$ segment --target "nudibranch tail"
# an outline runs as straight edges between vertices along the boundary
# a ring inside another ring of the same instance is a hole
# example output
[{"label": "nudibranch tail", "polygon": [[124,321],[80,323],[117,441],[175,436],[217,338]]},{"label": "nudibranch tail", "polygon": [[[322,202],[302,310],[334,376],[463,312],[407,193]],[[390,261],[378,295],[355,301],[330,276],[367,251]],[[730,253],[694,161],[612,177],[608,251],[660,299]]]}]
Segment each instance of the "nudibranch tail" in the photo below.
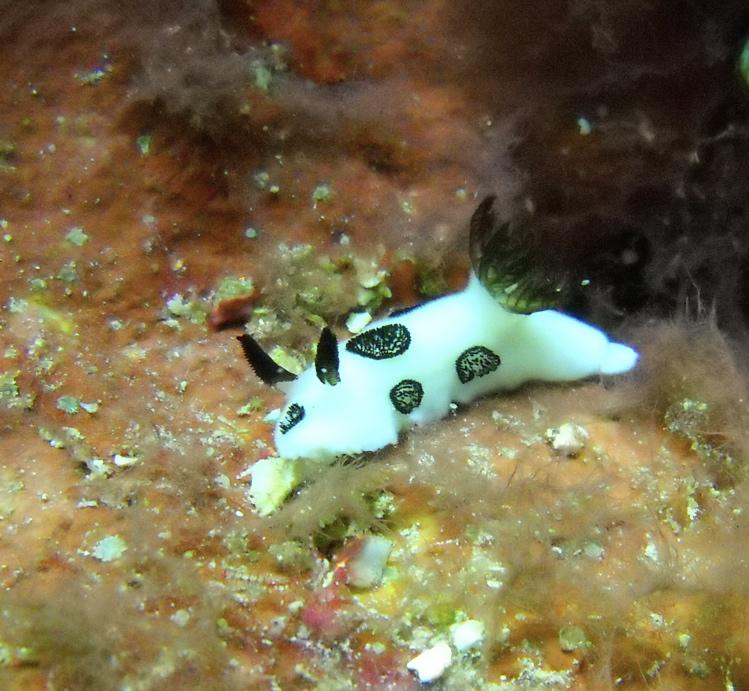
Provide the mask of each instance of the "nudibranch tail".
[{"label": "nudibranch tail", "polygon": [[520,314],[526,314],[558,306],[569,283],[569,277],[567,273],[540,260],[541,251],[534,244],[531,234],[498,219],[494,206],[496,195],[487,196],[479,205],[470,220],[470,232],[469,249],[473,271],[486,290],[508,311]]},{"label": "nudibranch tail", "polygon": [[290,382],[296,379],[296,375],[290,372],[279,365],[264,351],[254,338],[247,334],[243,334],[237,337],[241,345],[245,358],[255,373],[261,381],[267,385],[275,385],[281,382]]},{"label": "nudibranch tail", "polygon": [[639,357],[637,351],[630,347],[620,343],[610,342],[607,346],[600,367],[600,373],[604,375],[612,375],[621,374],[629,371],[634,368]]}]

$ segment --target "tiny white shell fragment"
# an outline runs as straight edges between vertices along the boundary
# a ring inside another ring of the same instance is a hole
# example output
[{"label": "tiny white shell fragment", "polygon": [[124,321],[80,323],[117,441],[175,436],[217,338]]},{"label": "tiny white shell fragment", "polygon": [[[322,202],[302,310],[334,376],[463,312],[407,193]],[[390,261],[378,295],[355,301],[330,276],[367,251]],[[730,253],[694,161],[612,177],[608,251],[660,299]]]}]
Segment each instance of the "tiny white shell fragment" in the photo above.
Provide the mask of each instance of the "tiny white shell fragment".
[{"label": "tiny white shell fragment", "polygon": [[383,536],[369,536],[364,539],[362,548],[350,564],[350,571],[348,579],[349,584],[361,588],[372,588],[381,581],[385,566],[393,546],[392,542]]},{"label": "tiny white shell fragment", "polygon": [[115,465],[122,468],[129,467],[133,466],[139,463],[140,458],[136,456],[129,456],[118,454],[113,454],[113,461]]},{"label": "tiny white shell fragment", "polygon": [[276,457],[270,457],[257,461],[250,469],[251,485],[248,493],[250,500],[255,507],[258,514],[262,516],[270,514],[280,506],[288,495],[299,483],[298,463],[288,459]]},{"label": "tiny white shell fragment", "polygon": [[464,652],[478,645],[483,641],[484,635],[484,626],[482,622],[477,620],[468,620],[451,625],[450,630],[450,635],[452,643],[459,652]]},{"label": "tiny white shell fragment", "polygon": [[102,538],[94,547],[90,555],[96,559],[105,563],[114,561],[120,558],[127,549],[127,545],[123,539],[117,535]]},{"label": "tiny white shell fragment", "polygon": [[450,665],[452,661],[452,650],[448,643],[443,641],[425,650],[407,663],[407,668],[411,671],[415,672],[422,684],[429,683],[441,677]]},{"label": "tiny white shell fragment", "polygon": [[350,333],[360,333],[372,320],[372,316],[369,312],[363,311],[357,311],[350,314],[346,321],[346,326]]},{"label": "tiny white shell fragment", "polygon": [[280,417],[281,413],[281,408],[276,408],[271,410],[263,417],[263,421],[269,424],[275,424]]},{"label": "tiny white shell fragment", "polygon": [[561,425],[557,428],[551,428],[547,430],[545,435],[548,442],[554,451],[559,455],[570,457],[575,457],[579,455],[584,448],[589,438],[588,432],[584,428],[577,424],[568,422]]}]

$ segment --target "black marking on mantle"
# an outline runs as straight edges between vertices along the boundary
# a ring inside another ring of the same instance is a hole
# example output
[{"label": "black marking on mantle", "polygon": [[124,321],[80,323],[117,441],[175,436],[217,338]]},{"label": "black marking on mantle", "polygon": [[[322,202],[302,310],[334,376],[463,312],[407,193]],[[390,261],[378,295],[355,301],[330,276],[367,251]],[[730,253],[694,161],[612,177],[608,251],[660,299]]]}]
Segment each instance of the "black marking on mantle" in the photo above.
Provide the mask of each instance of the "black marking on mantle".
[{"label": "black marking on mantle", "polygon": [[474,346],[464,351],[456,360],[456,372],[461,383],[465,384],[477,377],[482,377],[496,370],[501,365],[501,360],[499,356],[491,350],[483,346]]},{"label": "black marking on mantle", "polygon": [[279,427],[281,434],[285,434],[296,425],[303,420],[305,413],[304,407],[296,403],[291,403],[288,408],[284,417],[279,423]]},{"label": "black marking on mantle", "polygon": [[420,405],[423,398],[424,391],[422,386],[418,381],[411,379],[405,379],[396,384],[390,391],[389,396],[394,407],[400,412],[404,414],[409,414]]},{"label": "black marking on mantle", "polygon": [[365,331],[350,339],[346,344],[346,349],[350,352],[375,360],[389,359],[405,353],[410,345],[411,341],[410,332],[403,324],[388,324]]}]

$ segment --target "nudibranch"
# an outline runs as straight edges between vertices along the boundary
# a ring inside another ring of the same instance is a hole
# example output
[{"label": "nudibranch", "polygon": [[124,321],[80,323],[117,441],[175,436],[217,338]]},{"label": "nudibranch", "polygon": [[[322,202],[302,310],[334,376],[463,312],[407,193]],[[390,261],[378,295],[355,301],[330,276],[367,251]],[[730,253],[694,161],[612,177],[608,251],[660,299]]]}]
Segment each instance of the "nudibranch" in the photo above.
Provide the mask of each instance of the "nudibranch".
[{"label": "nudibranch", "polygon": [[612,341],[599,329],[549,307],[557,302],[565,278],[528,265],[531,258],[521,236],[495,218],[494,197],[487,197],[474,212],[470,225],[471,276],[464,290],[388,315],[347,340],[338,342],[330,328],[323,328],[313,365],[297,376],[278,366],[248,333],[238,337],[245,356],[259,378],[283,391],[288,398],[276,425],[274,439],[278,454],[284,458],[325,458],[371,452],[397,442],[400,431],[415,425],[424,425],[445,416],[453,403],[464,404],[491,392],[513,389],[529,381],[566,382],[594,376],[622,374],[635,366],[638,356],[634,349]]}]

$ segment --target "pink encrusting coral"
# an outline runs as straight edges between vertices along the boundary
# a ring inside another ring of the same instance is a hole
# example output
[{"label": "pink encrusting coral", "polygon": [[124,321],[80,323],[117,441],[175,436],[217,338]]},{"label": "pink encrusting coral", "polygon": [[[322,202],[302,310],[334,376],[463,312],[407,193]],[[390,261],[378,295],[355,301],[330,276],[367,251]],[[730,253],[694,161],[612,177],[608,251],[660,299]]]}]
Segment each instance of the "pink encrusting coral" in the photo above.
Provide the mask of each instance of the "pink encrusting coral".
[{"label": "pink encrusting coral", "polygon": [[[740,66],[749,20],[745,3],[634,2],[330,2],[175,0],[127,3],[55,0],[35,5],[5,2],[0,13],[0,237],[0,686],[10,689],[313,688],[408,689],[433,676],[446,688],[742,688],[749,685],[747,608],[747,399],[749,83]],[[564,306],[638,348],[638,369],[621,379],[530,387],[454,409],[446,419],[406,434],[397,446],[330,465],[298,461],[267,515],[261,515],[249,478],[274,455],[271,414],[283,398],[248,374],[233,336],[242,320],[282,366],[297,372],[312,361],[311,346],[325,323],[342,336],[394,308],[463,287],[468,267],[466,221],[481,196],[496,192],[498,212],[522,231],[555,270],[566,267],[576,281]]]}]

